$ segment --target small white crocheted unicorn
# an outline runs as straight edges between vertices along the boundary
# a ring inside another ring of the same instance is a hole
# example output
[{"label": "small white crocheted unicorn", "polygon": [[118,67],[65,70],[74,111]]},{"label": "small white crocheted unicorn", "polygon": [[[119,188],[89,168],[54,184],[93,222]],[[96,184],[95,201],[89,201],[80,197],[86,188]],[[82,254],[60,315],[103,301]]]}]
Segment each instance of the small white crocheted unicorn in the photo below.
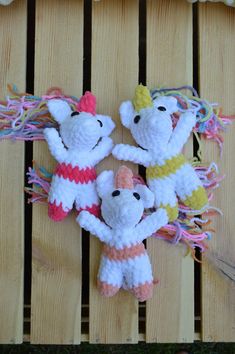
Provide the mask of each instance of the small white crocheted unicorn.
[{"label": "small white crocheted unicorn", "polygon": [[187,162],[181,151],[196,123],[196,117],[194,113],[190,112],[182,113],[174,129],[170,115],[178,111],[177,102],[176,98],[168,96],[161,96],[153,100],[147,87],[142,85],[138,85],[135,92],[135,96],[133,102],[129,101],[123,102],[120,107],[120,112],[122,124],[129,129],[139,147],[132,146],[124,144],[119,144],[114,147],[112,154],[119,160],[130,161],[143,165],[147,168],[146,171],[147,183],[150,189],[155,194],[155,207],[162,207],[166,209],[169,217],[169,221],[175,220],[178,215],[178,196],[184,204],[194,210],[201,211],[207,204],[208,200],[206,192],[202,185],[191,164]]},{"label": "small white crocheted unicorn", "polygon": [[58,162],[52,180],[49,195],[49,207],[48,211],[49,217],[55,221],[59,221],[63,220],[72,208],[74,203],[78,212],[85,209],[96,215],[100,214],[99,199],[96,190],[96,172],[94,166],[110,154],[113,146],[112,139],[107,135],[110,135],[115,126],[110,117],[103,115],[96,114],[96,98],[90,92],[86,92],[81,98],[77,106],[77,110],[73,112],[68,103],[62,100],[56,99],[52,99],[48,101],[48,110],[59,124],[59,132],[54,128],[45,128],[44,135],[49,147],[51,153]]},{"label": "small white crocheted unicorn", "polygon": [[134,188],[132,171],[123,165],[119,170],[115,180],[113,171],[105,171],[100,174],[97,179],[97,187],[98,193],[102,200],[101,207],[101,212],[104,222],[101,221],[93,215],[86,211],[82,211],[77,218],[78,223],[86,230],[95,235],[105,244],[103,249],[98,278],[98,286],[102,295],[107,296],[112,296],[116,294],[121,287],[133,293],[139,301],[145,301],[151,297],[154,283],[150,261],[142,241],[151,235],[168,222],[167,212],[163,209],[159,209],[155,212],[141,220],[145,208],[153,207],[154,195],[145,185],[137,184]]}]

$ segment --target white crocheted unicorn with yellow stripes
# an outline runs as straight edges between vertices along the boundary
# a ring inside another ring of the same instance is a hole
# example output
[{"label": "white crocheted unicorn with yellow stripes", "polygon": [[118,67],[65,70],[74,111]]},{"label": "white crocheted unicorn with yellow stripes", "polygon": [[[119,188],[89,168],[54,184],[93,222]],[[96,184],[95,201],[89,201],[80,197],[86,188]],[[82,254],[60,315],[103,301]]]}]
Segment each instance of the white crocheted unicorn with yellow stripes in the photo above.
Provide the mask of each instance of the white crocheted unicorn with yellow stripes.
[{"label": "white crocheted unicorn with yellow stripes", "polygon": [[138,85],[135,92],[134,102],[128,101],[123,102],[120,107],[120,113],[122,124],[129,129],[139,147],[132,146],[124,144],[119,144],[115,146],[112,153],[114,157],[120,160],[131,161],[145,166],[148,186],[155,195],[155,206],[165,208],[168,213],[169,221],[174,221],[178,215],[178,196],[185,205],[191,209],[199,211],[205,208],[208,202],[207,194],[195,172],[191,164],[187,162],[181,151],[196,123],[196,117],[194,113],[188,111],[181,114],[177,124],[173,130],[171,115],[178,111],[177,102],[176,98],[167,96],[160,96],[152,101],[150,92],[146,86]]},{"label": "white crocheted unicorn with yellow stripes", "polygon": [[142,241],[153,234],[153,232],[166,225],[168,221],[167,212],[163,209],[159,209],[155,212],[141,220],[145,208],[152,207],[154,202],[154,196],[150,190],[144,185],[138,184],[134,187],[132,171],[123,165],[119,170],[115,179],[113,171],[105,171],[100,174],[97,179],[97,191],[102,200],[101,207],[101,213],[105,223],[87,211],[82,211],[77,218],[78,223],[86,230],[97,236],[104,244],[98,277],[98,286],[102,295],[107,296],[112,296],[116,294],[121,287],[133,293],[139,301],[145,301],[151,297],[154,283],[150,261]]}]

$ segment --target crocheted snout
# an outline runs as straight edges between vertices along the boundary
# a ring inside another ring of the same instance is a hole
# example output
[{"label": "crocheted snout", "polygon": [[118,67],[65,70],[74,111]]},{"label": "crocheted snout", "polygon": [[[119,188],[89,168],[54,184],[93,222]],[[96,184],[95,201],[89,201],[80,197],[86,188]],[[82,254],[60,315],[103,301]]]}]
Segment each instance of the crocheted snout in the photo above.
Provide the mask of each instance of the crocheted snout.
[{"label": "crocheted snout", "polygon": [[102,215],[106,223],[113,228],[122,227],[132,227],[136,225],[140,220],[143,214],[144,208],[142,201],[140,199],[140,195],[134,190],[118,189],[113,191],[111,195],[103,199],[101,207]]},{"label": "crocheted snout", "polygon": [[65,144],[69,148],[73,148],[85,150],[90,150],[95,146],[102,135],[101,130],[101,126],[99,122],[89,113],[80,113],[79,115],[70,117],[66,121],[61,124],[60,131],[61,136]]}]

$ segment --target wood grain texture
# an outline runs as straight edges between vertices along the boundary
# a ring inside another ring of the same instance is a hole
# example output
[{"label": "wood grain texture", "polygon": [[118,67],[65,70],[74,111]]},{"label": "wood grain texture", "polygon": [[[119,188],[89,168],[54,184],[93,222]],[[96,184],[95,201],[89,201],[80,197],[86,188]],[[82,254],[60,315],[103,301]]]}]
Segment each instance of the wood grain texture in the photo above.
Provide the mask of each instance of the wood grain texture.
[{"label": "wood grain texture", "polygon": [[[31,343],[62,344],[76,344],[80,342],[81,328],[81,231],[75,221],[75,212],[60,223],[56,223],[48,219],[46,206],[35,205],[33,209],[33,258],[32,281],[31,330]],[[68,1],[64,0],[59,1],[55,0],[48,1],[44,0],[37,0],[36,5],[35,74],[35,94],[43,94],[50,86],[60,86],[66,94],[72,94],[79,97],[82,93],[83,39],[83,1],[73,0]],[[51,156],[45,142],[36,142],[33,151],[34,160],[52,171],[56,163]]]},{"label": "wood grain texture", "polygon": [[[235,9],[229,8],[220,4],[204,4],[199,6],[199,18],[200,82],[200,94],[209,100],[220,103],[225,114],[235,114],[235,103],[234,99],[235,83],[235,67],[234,63],[235,53]],[[222,160],[219,156],[219,150],[215,143],[204,142],[204,152],[203,159],[208,162],[215,161],[218,165],[221,173],[226,175],[226,179],[222,182],[221,187],[215,193],[215,198],[212,203],[223,211],[224,216],[216,218],[213,225],[216,231],[210,244],[210,249],[218,253],[220,257],[235,263],[234,248],[235,250],[235,240],[234,236],[235,222],[234,216],[235,210],[234,178],[235,172],[235,167],[233,161],[233,155],[235,147],[234,137],[235,131],[234,122],[224,136],[225,140]],[[203,267],[202,276],[202,337],[203,341],[224,342],[234,342],[235,336],[235,286],[215,271],[211,265],[205,262]]]},{"label": "wood grain texture", "polygon": [[[23,340],[23,279],[24,257],[24,147],[24,143],[20,142],[0,141],[0,151],[1,155],[0,162],[0,193],[1,197],[0,202],[0,287],[0,316],[1,322],[0,339],[0,343],[21,343]],[[0,71],[0,94],[1,100],[7,93],[7,83],[15,83],[21,92],[25,90],[26,61],[26,32],[27,16],[26,1],[20,0],[6,8],[0,5],[0,60],[1,64]]]},{"label": "wood grain texture", "polygon": [[[116,127],[113,137],[115,142],[132,142],[130,135],[121,125],[118,110],[120,103],[124,100],[132,98],[135,87],[138,82],[138,1],[134,0],[119,1],[111,0],[103,0],[99,2],[93,2],[92,20],[92,90],[97,95],[98,109],[100,113],[111,115],[116,123]],[[97,239],[90,239],[90,343],[134,343],[138,341],[138,303],[128,292],[121,291],[111,299],[102,298],[96,287],[96,281],[100,258],[101,244]],[[99,171],[106,169],[111,169],[116,170],[121,163],[110,157],[99,165]],[[129,164],[137,172],[137,166]]]},{"label": "wood grain texture", "polygon": [[[148,239],[147,246],[152,262],[155,277],[160,279],[160,283],[155,290],[153,298],[147,302],[146,313],[146,342],[192,342],[194,338],[194,268],[193,259],[189,256],[185,257],[187,250],[181,246],[174,246],[159,240]],[[147,84],[151,87],[175,87],[187,84],[192,84],[192,6],[183,0],[178,1],[168,0],[147,0]],[[185,152],[187,156],[192,156],[192,141],[188,143]]]}]

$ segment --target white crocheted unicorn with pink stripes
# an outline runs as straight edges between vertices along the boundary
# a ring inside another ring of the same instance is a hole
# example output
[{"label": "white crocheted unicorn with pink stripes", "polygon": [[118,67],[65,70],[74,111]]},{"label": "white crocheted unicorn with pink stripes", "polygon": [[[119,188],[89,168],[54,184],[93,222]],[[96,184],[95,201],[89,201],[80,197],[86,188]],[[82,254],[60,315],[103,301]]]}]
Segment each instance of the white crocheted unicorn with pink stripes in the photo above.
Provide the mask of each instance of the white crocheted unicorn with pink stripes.
[{"label": "white crocheted unicorn with pink stripes", "polygon": [[100,212],[99,200],[96,189],[96,172],[94,166],[110,154],[113,146],[112,140],[109,136],[113,130],[115,125],[109,116],[96,114],[96,98],[92,93],[86,92],[77,105],[76,111],[73,111],[68,103],[59,99],[52,99],[48,101],[48,108],[50,113],[59,124],[59,132],[54,128],[46,128],[44,131],[44,136],[48,144],[51,153],[58,162],[52,180],[48,198],[49,206],[48,213],[49,217],[55,221],[59,221],[63,220],[72,208],[75,202],[76,211],[87,210],[93,214],[98,216]]},{"label": "white crocheted unicorn with pink stripes", "polygon": [[98,286],[102,295],[107,296],[112,296],[116,294],[121,287],[132,292],[139,301],[144,301],[151,298],[153,289],[154,281],[150,261],[144,245],[142,241],[153,234],[157,230],[166,225],[168,221],[167,212],[160,208],[155,212],[141,220],[143,215],[144,209],[152,207],[154,203],[154,195],[145,185],[139,184],[134,186],[132,171],[123,165],[119,170],[115,180],[113,171],[105,171],[100,174],[97,179],[97,187],[98,193],[102,200],[101,207],[101,212],[104,222],[93,215],[86,211],[82,211],[77,218],[78,223],[86,230],[95,235],[105,244],[103,249],[98,278]]}]

